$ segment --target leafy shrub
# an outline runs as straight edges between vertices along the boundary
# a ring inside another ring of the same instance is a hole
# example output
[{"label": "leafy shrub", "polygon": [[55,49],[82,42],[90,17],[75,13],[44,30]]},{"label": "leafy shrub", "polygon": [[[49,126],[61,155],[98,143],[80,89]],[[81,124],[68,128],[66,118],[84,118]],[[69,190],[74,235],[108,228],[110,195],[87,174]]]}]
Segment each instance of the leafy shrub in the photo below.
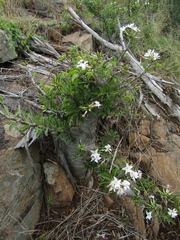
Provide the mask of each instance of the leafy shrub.
[{"label": "leafy shrub", "polygon": [[21,31],[20,31],[18,26],[12,22],[6,22],[5,20],[1,19],[0,20],[0,28],[1,28],[8,34],[9,42],[10,43],[12,47],[14,47],[17,53],[21,52],[23,49],[27,47],[28,39],[23,37]]}]

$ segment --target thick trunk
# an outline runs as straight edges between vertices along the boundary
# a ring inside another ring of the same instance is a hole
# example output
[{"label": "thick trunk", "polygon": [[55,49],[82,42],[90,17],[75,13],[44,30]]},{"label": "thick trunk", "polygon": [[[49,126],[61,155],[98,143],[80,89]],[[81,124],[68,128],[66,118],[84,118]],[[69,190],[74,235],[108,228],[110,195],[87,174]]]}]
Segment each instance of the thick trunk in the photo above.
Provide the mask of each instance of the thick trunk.
[{"label": "thick trunk", "polygon": [[[74,183],[75,183],[74,177],[78,179],[82,179],[86,177],[88,175],[88,171],[85,167],[84,162],[86,158],[86,161],[89,156],[90,158],[90,150],[94,150],[95,148],[96,129],[97,125],[98,116],[93,114],[89,114],[86,119],[84,123],[83,123],[78,127],[74,127],[71,129],[71,133],[72,139],[69,144],[65,144],[63,140],[57,140],[55,139],[54,143],[56,147],[56,152],[58,157],[58,161],[65,169],[67,173],[70,180]],[[84,144],[84,148],[86,151],[84,155],[85,156],[75,158],[75,157],[78,152],[78,145],[80,142]]]}]

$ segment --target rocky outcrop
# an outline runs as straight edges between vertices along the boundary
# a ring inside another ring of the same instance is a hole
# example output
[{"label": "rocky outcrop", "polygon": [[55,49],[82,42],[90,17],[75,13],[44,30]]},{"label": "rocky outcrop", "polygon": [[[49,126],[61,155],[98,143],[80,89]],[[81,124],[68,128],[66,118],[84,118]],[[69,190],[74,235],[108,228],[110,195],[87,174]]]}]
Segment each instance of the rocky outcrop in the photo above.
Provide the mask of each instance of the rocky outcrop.
[{"label": "rocky outcrop", "polygon": [[0,63],[3,63],[14,59],[17,58],[17,54],[14,47],[13,48],[12,43],[10,43],[8,39],[8,34],[7,36],[6,32],[1,29],[0,30]]},{"label": "rocky outcrop", "polygon": [[161,182],[165,185],[171,185],[176,192],[180,192],[180,178],[179,174],[180,170],[180,162],[179,158],[180,150],[180,130],[178,125],[172,122],[169,122],[161,118],[153,121],[142,120],[140,124],[139,129],[136,133],[131,133],[129,136],[129,141],[131,149],[131,157],[140,163],[143,169],[147,171],[150,175]]},{"label": "rocky outcrop", "polygon": [[3,146],[0,151],[0,183],[1,181],[0,188],[0,239],[3,240],[7,239],[10,240],[24,240],[28,239],[28,231],[34,229],[35,225],[39,219],[42,200],[41,166],[39,162],[40,160],[39,154],[35,146],[30,147],[30,153],[33,160],[33,164],[34,170],[32,168],[29,161],[30,161],[26,153],[25,149],[18,149],[14,150],[14,146],[18,143],[19,139],[11,136],[16,134],[15,132],[10,134],[6,131],[5,133],[6,145],[3,139]]}]

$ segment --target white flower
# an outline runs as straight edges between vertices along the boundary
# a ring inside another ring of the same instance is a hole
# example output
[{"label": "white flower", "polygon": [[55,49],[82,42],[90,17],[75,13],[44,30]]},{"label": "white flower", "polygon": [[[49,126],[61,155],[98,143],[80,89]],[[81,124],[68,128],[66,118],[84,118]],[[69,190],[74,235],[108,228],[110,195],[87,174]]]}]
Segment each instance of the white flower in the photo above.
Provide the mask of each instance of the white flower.
[{"label": "white flower", "polygon": [[150,200],[151,199],[154,199],[155,198],[154,195],[149,195]]},{"label": "white flower", "polygon": [[115,176],[114,178],[108,186],[109,187],[111,188],[108,190],[116,192],[121,186],[121,180],[118,180]]},{"label": "white flower", "polygon": [[133,23],[131,24],[129,24],[125,26],[121,27],[121,31],[125,31],[127,27],[128,28],[129,28],[135,31],[135,32],[139,32],[141,30]]},{"label": "white flower", "polygon": [[110,189],[108,190],[116,192],[118,196],[121,196],[126,194],[127,190],[131,189],[130,188],[130,182],[126,180],[122,181],[120,179],[118,180],[115,176],[114,178],[111,182],[107,187],[110,187]]},{"label": "white flower", "polygon": [[101,105],[99,101],[94,101],[93,105],[94,107],[98,107],[98,109]]},{"label": "white flower", "polygon": [[103,151],[110,153],[112,150],[110,145],[109,144],[104,147],[106,149]]},{"label": "white flower", "polygon": [[156,52],[153,50],[149,49],[144,55],[144,57],[154,61],[160,58],[160,55]]},{"label": "white flower", "polygon": [[135,180],[135,179],[139,178],[138,173],[138,172],[132,170],[131,172],[130,170],[130,175],[133,180],[134,182]]},{"label": "white flower", "polygon": [[129,173],[133,170],[131,170],[133,166],[128,164],[127,162],[126,165],[124,168],[121,169],[125,171],[125,174]]},{"label": "white flower", "polygon": [[91,154],[92,152],[91,157],[91,161],[93,161],[97,163],[98,163],[98,162],[101,158],[99,153],[97,152],[98,150],[98,149],[94,151],[91,150]]},{"label": "white flower", "polygon": [[169,215],[173,218],[175,218],[178,214],[176,209],[174,208],[173,210],[169,208],[168,209],[168,215]]},{"label": "white flower", "polygon": [[86,68],[87,66],[88,68],[88,61],[87,61],[82,60],[78,61],[78,63],[76,67],[81,67],[84,71]]},{"label": "white flower", "polygon": [[152,219],[152,212],[147,212],[146,210],[146,220],[148,220]]},{"label": "white flower", "polygon": [[124,189],[121,187],[120,186],[117,190],[117,195],[120,196],[124,195],[125,193],[125,189]]},{"label": "white flower", "polygon": [[130,182],[126,180],[125,179],[122,183],[122,185],[124,189],[125,190],[130,189]]}]

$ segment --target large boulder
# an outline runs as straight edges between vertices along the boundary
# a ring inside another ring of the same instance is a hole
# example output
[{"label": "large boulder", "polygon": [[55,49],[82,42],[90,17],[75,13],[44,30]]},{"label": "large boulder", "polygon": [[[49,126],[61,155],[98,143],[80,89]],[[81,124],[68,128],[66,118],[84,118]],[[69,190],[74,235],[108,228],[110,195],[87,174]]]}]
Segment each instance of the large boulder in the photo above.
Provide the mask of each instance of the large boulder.
[{"label": "large boulder", "polygon": [[0,30],[0,63],[3,63],[14,59],[17,58],[17,54],[14,47],[13,48],[12,43],[10,43],[8,39],[9,39],[9,38],[6,32],[1,29]]},{"label": "large boulder", "polygon": [[1,200],[0,209],[0,240],[24,240],[28,239],[28,231],[34,229],[35,226],[39,219],[41,206],[42,202],[42,191],[41,174],[40,157],[38,152],[35,146],[30,147],[30,153],[33,160],[33,170],[31,166],[29,158],[26,153],[25,149],[14,149],[14,147],[18,142],[21,138],[13,137],[16,133],[11,133],[10,132],[11,136],[3,129],[1,124],[1,132],[3,132],[3,136],[0,136],[1,140],[0,159],[1,159],[0,164],[0,202]]}]

